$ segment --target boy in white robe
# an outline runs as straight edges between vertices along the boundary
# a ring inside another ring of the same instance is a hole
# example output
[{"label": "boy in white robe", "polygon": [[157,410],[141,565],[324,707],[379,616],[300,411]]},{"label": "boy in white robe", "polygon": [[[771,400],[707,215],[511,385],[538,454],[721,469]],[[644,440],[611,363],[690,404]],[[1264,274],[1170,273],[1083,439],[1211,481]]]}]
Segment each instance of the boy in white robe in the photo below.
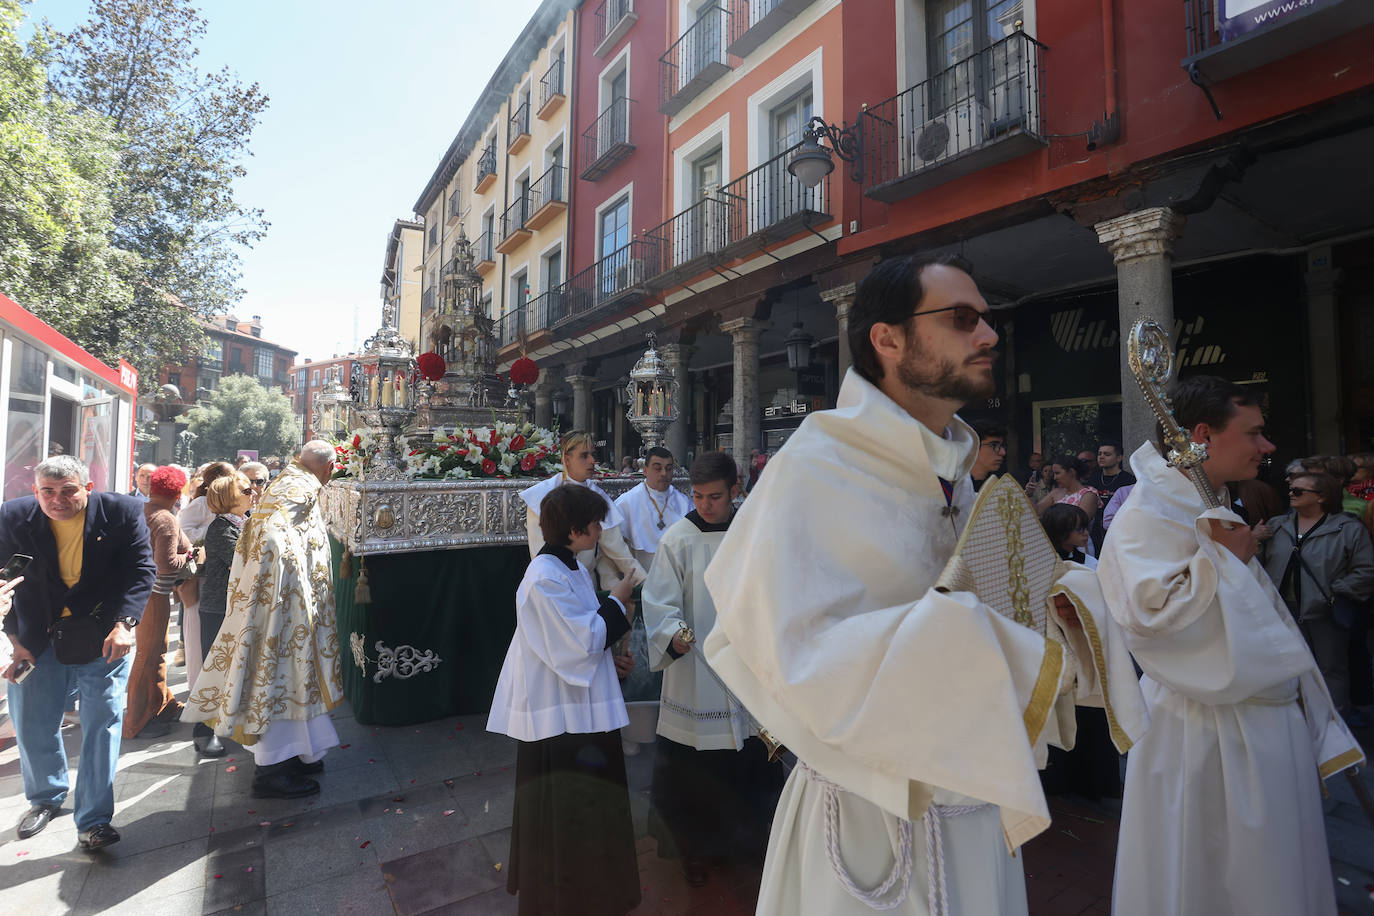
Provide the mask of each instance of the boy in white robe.
[{"label": "boy in white robe", "polygon": [[739,494],[738,471],[732,458],[720,451],[703,453],[693,464],[690,473],[694,509],[664,533],[641,595],[651,669],[664,671],[649,822],[650,831],[659,840],[659,855],[680,857],[688,885],[701,886],[707,882],[706,859],[757,859],[765,852],[768,830],[785,775],[781,763],[770,763],[763,745],[742,710],[737,709],[706,668],[696,647],[683,636],[684,627],[705,634],[715,625],[715,609],[702,577],[724,538],[734,513],[732,499]]},{"label": "boy in white robe", "polygon": [[623,519],[622,532],[636,560],[645,570],[649,569],[660,541],[666,530],[692,510],[692,502],[671,484],[675,467],[673,454],[664,447],[654,447],[647,450],[642,482],[615,500],[615,507]]},{"label": "boy in white robe", "polygon": [[835,410],[812,413],[778,453],[739,512],[704,578],[719,616],[703,647],[708,661],[750,713],[801,760],[788,779],[774,817],[757,912],[782,916],[867,916],[878,906],[900,914],[1012,916],[1028,911],[1021,862],[1011,851],[1049,825],[1036,767],[1037,745],[1068,669],[1061,645],[999,614],[967,593],[939,593],[932,588],[954,551],[962,519],[973,502],[968,476],[978,441],[954,411],[994,392],[995,333],[986,303],[961,260],[901,258],[879,264],[861,284],[849,318],[854,367],[845,377]]},{"label": "boy in white robe", "polygon": [[[1305,641],[1255,555],[1259,540],[1238,515],[1226,508],[1207,509],[1190,478],[1164,461],[1154,443],[1145,443],[1131,457],[1138,481],[1111,525],[1098,573],[1111,614],[1126,631],[1129,648],[1145,674],[1141,684],[1149,707],[1150,728],[1129,755],[1113,895],[1115,916],[1294,916],[1322,916],[1336,911],[1318,782],[1363,760],[1363,755],[1333,707]],[[1172,400],[1179,427],[1209,448],[1203,470],[1225,506],[1225,483],[1255,477],[1261,460],[1276,449],[1263,435],[1264,420],[1256,401],[1244,388],[1216,377],[1194,377],[1179,382]]]},{"label": "boy in white robe", "polygon": [[517,625],[494,693],[487,729],[517,739],[516,784],[507,889],[518,896],[521,916],[563,913],[625,913],[641,901],[625,765],[617,730],[629,722],[610,647],[629,631],[633,613],[630,579],[622,579],[605,599],[598,599],[588,570],[575,559],[575,553],[595,546],[609,504],[585,488],[567,484],[548,493],[540,507],[545,545],[529,565],[516,594]]}]

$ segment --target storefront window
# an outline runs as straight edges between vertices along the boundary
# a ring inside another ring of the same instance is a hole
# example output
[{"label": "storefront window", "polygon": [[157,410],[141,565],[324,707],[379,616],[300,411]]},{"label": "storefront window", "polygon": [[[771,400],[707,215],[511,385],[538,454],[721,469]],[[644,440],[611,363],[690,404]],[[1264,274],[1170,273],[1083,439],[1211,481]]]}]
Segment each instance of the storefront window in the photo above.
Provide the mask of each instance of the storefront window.
[{"label": "storefront window", "polygon": [[114,467],[112,456],[114,452],[113,397],[100,380],[88,376],[83,378],[83,398],[80,421],[80,436],[77,456],[89,467],[90,477],[97,490],[108,491],[113,489]]},{"label": "storefront window", "polygon": [[6,419],[7,430],[4,481],[4,499],[30,494],[33,482],[33,469],[44,457],[45,444],[43,434],[44,415],[43,404],[47,359],[40,350],[16,339],[13,346],[10,377],[10,394]]}]

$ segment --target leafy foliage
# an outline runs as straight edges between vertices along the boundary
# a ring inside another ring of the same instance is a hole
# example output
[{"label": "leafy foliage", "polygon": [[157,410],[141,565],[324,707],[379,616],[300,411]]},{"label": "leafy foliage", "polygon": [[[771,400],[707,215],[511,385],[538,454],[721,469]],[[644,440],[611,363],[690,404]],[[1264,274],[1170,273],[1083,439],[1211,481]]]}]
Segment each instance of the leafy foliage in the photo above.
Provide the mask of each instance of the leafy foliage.
[{"label": "leafy foliage", "polygon": [[196,436],[195,449],[198,460],[232,460],[240,449],[255,449],[263,456],[288,454],[300,441],[300,430],[289,399],[278,390],[264,388],[253,376],[233,375],[224,378],[207,403],[193,408],[187,413],[188,427]]}]

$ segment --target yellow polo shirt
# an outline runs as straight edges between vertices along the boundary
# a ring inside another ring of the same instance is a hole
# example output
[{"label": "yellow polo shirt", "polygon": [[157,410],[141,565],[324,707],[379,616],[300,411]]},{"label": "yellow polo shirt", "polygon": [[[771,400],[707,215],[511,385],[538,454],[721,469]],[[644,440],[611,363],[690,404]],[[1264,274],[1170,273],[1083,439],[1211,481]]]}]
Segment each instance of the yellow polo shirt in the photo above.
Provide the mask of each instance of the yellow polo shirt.
[{"label": "yellow polo shirt", "polygon": [[[71,519],[62,521],[49,518],[49,524],[56,542],[60,576],[65,585],[70,588],[76,585],[81,575],[84,547],[85,511]],[[71,616],[70,608],[64,608],[62,617]]]}]

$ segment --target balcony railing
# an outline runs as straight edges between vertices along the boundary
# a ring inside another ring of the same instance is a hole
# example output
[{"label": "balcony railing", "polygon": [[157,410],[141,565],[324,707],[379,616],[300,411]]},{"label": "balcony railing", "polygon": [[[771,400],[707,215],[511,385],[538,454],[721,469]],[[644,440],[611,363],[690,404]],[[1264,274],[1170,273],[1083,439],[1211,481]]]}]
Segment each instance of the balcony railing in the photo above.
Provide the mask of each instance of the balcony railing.
[{"label": "balcony railing", "polygon": [[874,198],[890,202],[1044,146],[1042,83],[1044,46],[1023,32],[1017,32],[985,50],[866,110],[860,117],[864,159],[865,193]]},{"label": "balcony railing", "polygon": [[540,119],[547,119],[565,98],[564,78],[565,62],[564,56],[559,56],[540,80],[540,105],[537,115]]},{"label": "balcony railing", "polygon": [[496,250],[502,253],[510,253],[531,236],[530,230],[526,228],[526,221],[530,212],[530,202],[529,195],[517,197],[506,209],[501,218],[501,237],[496,246]]},{"label": "balcony railing", "polygon": [[509,119],[507,152],[514,154],[520,151],[530,139],[530,106],[528,101],[523,101],[515,110]]},{"label": "balcony railing", "polygon": [[422,297],[422,312],[427,313],[431,313],[435,310],[436,288],[432,286],[424,290]]},{"label": "balcony railing", "polygon": [[221,372],[224,364],[222,359],[201,358],[199,361],[199,369],[206,371]]},{"label": "balcony railing", "polygon": [[488,146],[484,149],[478,160],[475,187],[477,194],[485,191],[495,179],[497,168],[496,148]]},{"label": "balcony railing", "polygon": [[580,177],[587,180],[599,180],[634,150],[630,131],[633,100],[626,98],[619,98],[614,100],[583,133],[583,170]]},{"label": "balcony railing", "polygon": [[447,211],[447,219],[452,220],[460,215],[460,195],[456,189],[449,197]]},{"label": "balcony railing", "polygon": [[553,165],[529,188],[529,211],[525,225],[532,230],[541,228],[567,208],[568,183],[566,166]]},{"label": "balcony railing", "polygon": [[710,5],[699,11],[696,20],[672,46],[660,57],[660,82],[661,86],[659,110],[670,117],[678,112],[716,80],[730,70],[726,49],[732,17],[729,11],[718,5]]},{"label": "balcony railing", "polygon": [[732,55],[742,58],[751,53],[815,0],[731,0],[731,33],[727,50]]},{"label": "balcony railing", "polygon": [[728,196],[716,191],[647,233],[646,237],[658,246],[660,275],[654,279],[655,285],[682,279],[718,261],[730,240],[731,226],[731,209]]},{"label": "balcony railing", "polygon": [[530,335],[548,327],[548,306],[555,293],[549,292],[530,300],[498,319],[496,331],[501,346],[506,346],[520,341],[522,335]]},{"label": "balcony railing", "polygon": [[594,53],[597,57],[603,57],[637,20],[634,0],[604,0],[595,11],[594,24],[596,45]]},{"label": "balcony railing", "polygon": [[815,187],[808,188],[786,169],[796,146],[769,160],[727,185],[721,192],[722,199],[728,202],[729,226],[725,249],[732,254],[785,238],[809,227],[831,220],[830,175],[825,176]]},{"label": "balcony railing", "polygon": [[598,319],[635,304],[650,294],[649,279],[659,274],[657,245],[650,240],[634,240],[628,245],[608,255],[577,274],[549,294],[549,324],[557,337],[577,333],[595,323]]},{"label": "balcony railing", "polygon": [[492,231],[485,231],[473,242],[474,260],[474,266],[480,272],[485,272],[491,269],[495,263],[494,250],[495,242]]}]

